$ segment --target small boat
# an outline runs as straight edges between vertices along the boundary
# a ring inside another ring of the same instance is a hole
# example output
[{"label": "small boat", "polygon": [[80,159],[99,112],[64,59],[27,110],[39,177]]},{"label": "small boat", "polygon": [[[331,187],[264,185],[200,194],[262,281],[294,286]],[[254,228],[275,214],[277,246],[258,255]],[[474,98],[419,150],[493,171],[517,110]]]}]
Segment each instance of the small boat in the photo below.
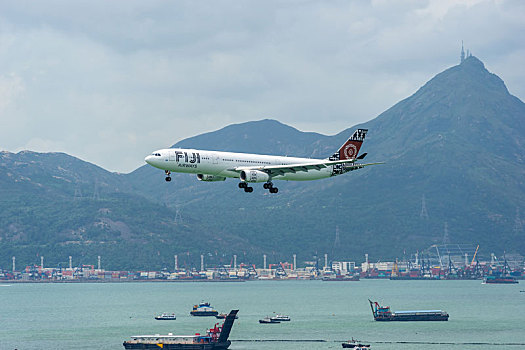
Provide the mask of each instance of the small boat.
[{"label": "small boat", "polygon": [[218,311],[214,310],[210,305],[210,303],[206,302],[201,302],[200,304],[196,305],[194,305],[192,311],[189,313],[193,316],[216,316],[218,315]]},{"label": "small boat", "polygon": [[[218,319],[225,319],[227,315],[228,314],[223,313],[219,313],[219,314],[215,316]],[[238,319],[238,316],[235,316],[235,319]]]},{"label": "small boat", "polygon": [[342,343],[342,347],[344,348],[348,348],[356,350],[368,350],[370,349],[370,345],[368,344],[363,344],[359,342],[359,341],[352,338],[352,340],[350,340],[344,343]]},{"label": "small boat", "polygon": [[277,320],[274,320],[271,318],[267,316],[264,318],[259,320],[259,323],[264,324],[277,324],[281,322]]},{"label": "small boat", "polygon": [[134,349],[168,349],[172,350],[176,349],[183,350],[221,350],[228,349],[231,343],[228,339],[232,327],[238,310],[232,310],[228,315],[221,327],[217,324],[212,328],[207,331],[205,335],[197,333],[194,335],[174,335],[170,333],[167,335],[162,335],[158,334],[133,336],[131,340],[123,341],[124,348],[129,350]]},{"label": "small boat", "polygon": [[270,319],[276,321],[281,321],[279,322],[286,321],[291,321],[291,318],[289,316],[285,315],[276,314],[276,315],[271,317]]},{"label": "small boat", "polygon": [[360,279],[359,275],[333,275],[331,276],[326,276],[322,278],[322,281],[359,281]]},{"label": "small boat", "polygon": [[176,315],[174,313],[170,314],[167,313],[163,313],[159,316],[155,316],[155,319],[158,320],[176,320]]}]

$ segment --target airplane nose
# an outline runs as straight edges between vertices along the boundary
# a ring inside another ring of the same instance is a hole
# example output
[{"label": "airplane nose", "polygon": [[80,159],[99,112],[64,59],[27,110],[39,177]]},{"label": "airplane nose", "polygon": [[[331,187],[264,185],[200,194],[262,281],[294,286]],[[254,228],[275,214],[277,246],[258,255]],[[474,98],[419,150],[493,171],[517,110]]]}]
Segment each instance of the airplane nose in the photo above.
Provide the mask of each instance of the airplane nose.
[{"label": "airplane nose", "polygon": [[151,164],[151,163],[153,156],[151,155],[149,155],[145,157],[145,162],[149,164]]}]

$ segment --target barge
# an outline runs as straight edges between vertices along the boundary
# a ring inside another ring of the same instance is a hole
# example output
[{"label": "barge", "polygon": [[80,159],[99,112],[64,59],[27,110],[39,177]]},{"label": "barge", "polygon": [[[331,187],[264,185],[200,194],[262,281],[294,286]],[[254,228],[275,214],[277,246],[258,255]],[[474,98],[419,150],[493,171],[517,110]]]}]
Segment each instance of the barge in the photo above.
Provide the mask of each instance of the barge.
[{"label": "barge", "polygon": [[378,302],[373,302],[369,300],[373,315],[375,321],[448,321],[449,316],[447,312],[440,310],[426,310],[404,311],[391,311],[389,306],[384,307],[380,306]]},{"label": "barge", "polygon": [[156,335],[147,335],[133,336],[131,340],[124,341],[123,345],[125,349],[155,349],[178,350],[221,350],[228,349],[231,343],[228,339],[229,335],[237,314],[238,310],[232,310],[225,319],[221,327],[217,324],[212,328],[207,331],[205,335],[201,335],[197,333],[194,335],[174,335],[170,333],[167,335],[154,334]]},{"label": "barge", "polygon": [[360,279],[359,275],[336,275],[334,276],[326,276],[322,278],[322,281],[359,281]]},{"label": "barge", "polygon": [[482,283],[485,284],[518,284],[519,282],[515,277],[511,276],[487,276]]}]

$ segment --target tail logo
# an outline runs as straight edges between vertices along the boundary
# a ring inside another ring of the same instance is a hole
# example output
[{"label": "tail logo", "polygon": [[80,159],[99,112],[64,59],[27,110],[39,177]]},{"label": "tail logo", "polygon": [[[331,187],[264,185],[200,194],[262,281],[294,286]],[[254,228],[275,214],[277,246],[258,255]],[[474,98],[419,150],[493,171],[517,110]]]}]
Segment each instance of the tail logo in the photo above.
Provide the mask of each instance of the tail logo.
[{"label": "tail logo", "polygon": [[358,151],[356,146],[354,144],[348,143],[343,150],[343,153],[346,159],[351,159],[356,157]]}]

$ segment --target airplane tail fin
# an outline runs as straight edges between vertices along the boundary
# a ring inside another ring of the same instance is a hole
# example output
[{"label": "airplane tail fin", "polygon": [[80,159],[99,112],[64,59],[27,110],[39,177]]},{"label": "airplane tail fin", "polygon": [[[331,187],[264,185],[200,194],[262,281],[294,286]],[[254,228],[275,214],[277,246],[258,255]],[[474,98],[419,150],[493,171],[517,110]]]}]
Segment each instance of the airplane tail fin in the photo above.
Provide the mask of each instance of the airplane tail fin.
[{"label": "airplane tail fin", "polygon": [[228,341],[228,338],[236,316],[239,310],[231,310],[231,311],[226,317],[222,327],[220,335],[218,339],[218,343],[223,343]]},{"label": "airplane tail fin", "polygon": [[[328,159],[333,160],[349,160],[356,159],[362,144],[365,138],[365,136],[369,129],[357,129],[347,141],[341,146],[337,152],[332,155],[333,156]],[[358,159],[364,158],[365,154]]]}]

